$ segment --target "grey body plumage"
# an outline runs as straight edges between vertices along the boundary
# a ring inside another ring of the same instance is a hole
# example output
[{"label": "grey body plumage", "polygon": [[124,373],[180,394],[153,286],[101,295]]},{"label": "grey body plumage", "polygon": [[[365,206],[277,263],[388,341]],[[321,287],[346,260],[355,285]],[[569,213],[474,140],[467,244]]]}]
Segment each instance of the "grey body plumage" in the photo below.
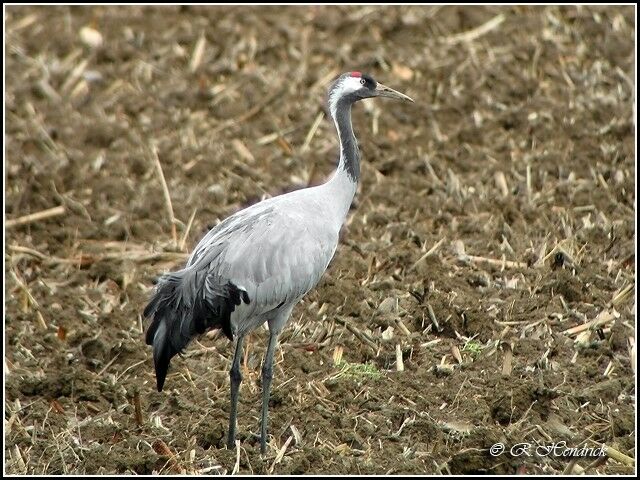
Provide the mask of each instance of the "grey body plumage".
[{"label": "grey body plumage", "polygon": [[362,98],[377,96],[411,99],[355,72],[340,76],[329,91],[329,108],[340,138],[340,160],[337,170],[326,183],[264,200],[232,215],[210,230],[195,248],[184,269],[163,275],[159,280],[152,297],[144,312],[144,316],[152,319],[146,334],[146,343],[153,346],[158,391],[162,391],[171,358],[183,350],[194,337],[211,329],[221,329],[228,338],[237,344],[231,370],[231,413],[228,443],[232,447],[235,436],[238,390],[241,380],[239,365],[242,352],[242,340],[247,333],[267,321],[270,337],[262,372],[263,390],[261,449],[265,452],[267,411],[273,358],[278,335],[286,323],[294,307],[306,293],[318,283],[335,253],[341,228],[355,194],[360,173],[358,148],[351,124],[351,105]]}]

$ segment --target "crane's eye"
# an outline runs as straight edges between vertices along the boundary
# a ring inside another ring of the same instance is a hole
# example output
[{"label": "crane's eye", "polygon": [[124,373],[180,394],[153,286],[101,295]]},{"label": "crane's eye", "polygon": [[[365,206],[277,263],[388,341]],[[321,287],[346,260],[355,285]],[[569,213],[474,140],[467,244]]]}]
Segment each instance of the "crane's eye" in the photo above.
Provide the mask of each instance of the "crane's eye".
[{"label": "crane's eye", "polygon": [[363,78],[361,78],[360,81],[361,84],[364,85],[366,84],[366,80]]}]

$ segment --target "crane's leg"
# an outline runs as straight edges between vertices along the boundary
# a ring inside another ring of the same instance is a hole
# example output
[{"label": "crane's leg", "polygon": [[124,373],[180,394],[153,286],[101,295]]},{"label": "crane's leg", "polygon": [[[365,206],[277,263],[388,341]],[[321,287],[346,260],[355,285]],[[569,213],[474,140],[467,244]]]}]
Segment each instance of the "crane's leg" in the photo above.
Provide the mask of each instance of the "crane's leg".
[{"label": "crane's leg", "polygon": [[272,331],[270,334],[268,346],[263,365],[262,372],[262,405],[261,428],[261,452],[263,455],[266,451],[267,427],[268,410],[270,395],[270,391],[273,375],[273,363],[274,355],[277,343],[278,334]]},{"label": "crane's leg", "polygon": [[242,379],[240,367],[243,345],[243,336],[238,336],[236,341],[234,357],[229,375],[230,375],[231,391],[231,406],[228,437],[227,447],[231,449],[235,447],[235,443],[237,419],[237,409],[239,389]]}]

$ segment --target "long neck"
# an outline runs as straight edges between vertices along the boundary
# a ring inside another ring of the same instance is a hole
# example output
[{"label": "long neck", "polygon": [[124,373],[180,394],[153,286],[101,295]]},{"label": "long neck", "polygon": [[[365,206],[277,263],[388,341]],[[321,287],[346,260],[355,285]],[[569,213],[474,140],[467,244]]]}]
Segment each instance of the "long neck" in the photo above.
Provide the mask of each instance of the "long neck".
[{"label": "long neck", "polygon": [[327,203],[334,211],[338,228],[343,224],[355,195],[360,174],[360,163],[358,147],[351,123],[351,106],[353,102],[343,98],[334,105],[330,103],[330,112],[337,129],[340,145],[340,157],[338,166],[334,174],[323,186],[322,190],[327,196]]},{"label": "long neck", "polygon": [[351,119],[351,110],[352,102],[345,98],[337,102],[331,113],[337,129],[340,145],[340,157],[337,174],[345,173],[353,183],[357,184],[360,176],[360,156],[357,141],[353,131]]}]

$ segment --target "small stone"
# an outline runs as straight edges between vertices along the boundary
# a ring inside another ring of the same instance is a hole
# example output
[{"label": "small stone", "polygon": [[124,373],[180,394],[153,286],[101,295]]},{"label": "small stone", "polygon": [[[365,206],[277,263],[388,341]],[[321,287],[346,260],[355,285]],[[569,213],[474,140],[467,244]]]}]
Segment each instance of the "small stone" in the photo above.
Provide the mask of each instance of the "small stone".
[{"label": "small stone", "polygon": [[91,48],[96,48],[100,47],[103,43],[103,37],[101,33],[93,28],[86,26],[80,29],[79,35],[81,42]]}]

